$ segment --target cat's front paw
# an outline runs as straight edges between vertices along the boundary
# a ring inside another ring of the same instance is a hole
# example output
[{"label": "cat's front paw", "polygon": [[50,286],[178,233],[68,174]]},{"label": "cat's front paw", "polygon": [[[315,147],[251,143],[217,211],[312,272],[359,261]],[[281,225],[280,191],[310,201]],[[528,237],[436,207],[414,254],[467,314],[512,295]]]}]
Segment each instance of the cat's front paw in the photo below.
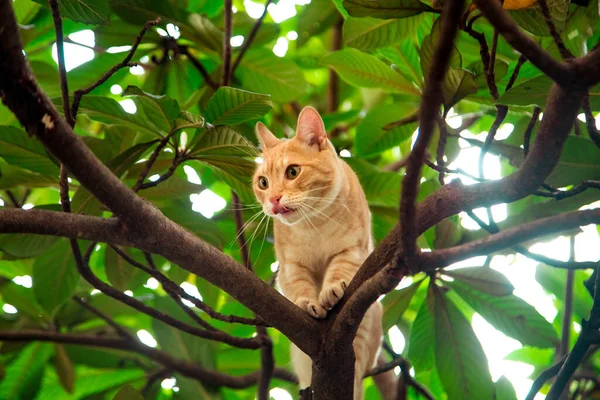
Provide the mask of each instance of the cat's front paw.
[{"label": "cat's front paw", "polygon": [[310,299],[306,297],[301,297],[296,300],[295,304],[302,309],[309,313],[313,318],[321,319],[325,318],[327,314],[327,310],[324,308],[314,300]]},{"label": "cat's front paw", "polygon": [[342,280],[332,284],[324,286],[319,297],[319,300],[321,304],[325,309],[329,310],[338,303],[341,299],[347,287],[346,281]]}]

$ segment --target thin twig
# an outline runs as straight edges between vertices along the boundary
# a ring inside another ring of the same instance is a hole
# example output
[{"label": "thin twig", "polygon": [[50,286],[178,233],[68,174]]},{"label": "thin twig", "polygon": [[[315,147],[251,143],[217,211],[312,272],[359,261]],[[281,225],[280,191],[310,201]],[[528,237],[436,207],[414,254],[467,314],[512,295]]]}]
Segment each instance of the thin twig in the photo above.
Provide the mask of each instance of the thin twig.
[{"label": "thin twig", "polygon": [[390,130],[396,127],[405,125],[409,123],[415,122],[419,120],[419,113],[415,112],[397,121],[389,123],[382,128],[385,130]]},{"label": "thin twig", "polygon": [[[137,181],[131,189],[135,192],[139,191],[143,185],[143,183],[147,176],[149,172],[153,166],[161,152],[165,147],[170,139],[176,131],[174,129],[160,141],[158,145],[153,152],[150,157],[146,162],[139,176]],[[178,152],[175,148],[175,159],[179,158],[178,157]]]},{"label": "thin twig", "polygon": [[558,200],[561,200],[570,197],[572,197],[588,189],[592,188],[596,189],[600,189],[600,181],[586,180],[577,185],[570,189],[564,191],[560,190],[553,193],[554,197]]},{"label": "thin twig", "polygon": [[582,103],[586,121],[586,127],[590,138],[596,145],[596,146],[600,148],[600,134],[597,129],[596,125],[596,121],[594,117],[591,109],[589,97],[589,92],[584,98]]},{"label": "thin twig", "polygon": [[65,64],[64,49],[64,39],[62,27],[62,20],[59,9],[58,0],[49,0],[49,4],[51,9],[54,22],[56,41],[58,65],[61,90],[63,111],[66,121],[72,127],[75,125],[74,116],[70,110],[69,101],[69,94],[68,83]]},{"label": "thin twig", "polygon": [[[570,345],[570,335],[572,324],[573,305],[574,285],[574,270],[566,270],[566,279],[564,300],[562,325],[560,346],[557,352],[557,359],[562,359],[568,352]],[[571,263],[575,262],[575,235],[570,235],[570,255],[569,260]]]},{"label": "thin twig", "polygon": [[224,16],[223,49],[222,79],[222,86],[229,86],[231,79],[231,43],[230,43],[232,31],[232,0],[224,0],[224,10],[223,14]]},{"label": "thin twig", "polygon": [[523,65],[527,60],[525,56],[521,55],[518,60],[512,75],[511,76],[505,90],[505,92],[509,91],[513,86],[517,79],[521,68]]},{"label": "thin twig", "polygon": [[125,329],[114,321],[111,317],[77,296],[73,296],[72,299],[80,305],[100,318],[113,328],[118,335],[130,341],[136,341],[135,337],[132,335]]},{"label": "thin twig", "polygon": [[537,394],[548,380],[557,375],[566,360],[566,355],[561,360],[544,371],[534,380],[532,385],[525,399],[526,400],[533,400]]},{"label": "thin twig", "polygon": [[[333,68],[329,68],[329,79],[327,91],[327,112],[330,113],[337,111],[339,103],[339,77]],[[344,19],[340,16],[334,25],[331,52],[339,51],[342,47],[342,40]]]},{"label": "thin twig", "polygon": [[562,58],[566,60],[573,58],[573,54],[566,48],[564,43],[554,23],[548,6],[546,0],[538,0],[538,4],[541,10],[552,37],[554,41],[557,46]]},{"label": "thin twig", "polygon": [[268,8],[273,0],[267,0],[264,10],[253,26],[249,34],[242,45],[238,54],[234,62],[230,72],[230,76],[234,75],[235,71],[255,38],[257,33],[261,26],[268,12]]},{"label": "thin twig", "polygon": [[146,32],[150,27],[155,26],[160,22],[160,17],[155,20],[146,22],[141,30],[138,34],[131,48],[125,58],[121,62],[114,66],[95,82],[86,88],[77,90],[74,93],[73,103],[71,109],[71,114],[74,119],[77,115],[80,102],[83,96],[89,93],[105,82],[120,69],[128,66],[132,66],[131,61]]},{"label": "thin twig", "polygon": [[541,112],[541,107],[535,107],[533,111],[532,116],[524,133],[523,146],[524,155],[526,158],[529,153],[530,144],[531,136],[536,124],[539,119],[539,116]]},{"label": "thin twig", "polygon": [[444,158],[447,141],[447,132],[446,127],[447,125],[445,120],[446,112],[444,112],[444,115],[438,118],[439,133],[439,137],[438,144],[436,150],[436,162],[441,168],[438,172],[438,180],[442,187],[445,183],[444,179],[445,175],[444,166],[445,168],[445,163]]},{"label": "thin twig", "polygon": [[198,59],[192,55],[190,51],[187,46],[179,45],[179,53],[186,55],[188,59],[192,64],[201,74],[206,84],[214,90],[218,90],[218,84],[214,82],[214,81],[210,76],[205,68]]}]

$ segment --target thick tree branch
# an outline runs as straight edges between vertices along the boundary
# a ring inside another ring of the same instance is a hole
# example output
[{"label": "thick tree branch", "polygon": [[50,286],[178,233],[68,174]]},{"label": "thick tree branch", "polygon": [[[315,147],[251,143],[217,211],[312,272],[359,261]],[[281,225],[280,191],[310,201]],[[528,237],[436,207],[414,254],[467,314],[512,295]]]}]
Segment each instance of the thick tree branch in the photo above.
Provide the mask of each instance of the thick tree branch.
[{"label": "thick tree branch", "polygon": [[447,71],[451,52],[453,48],[453,41],[458,29],[458,22],[462,13],[464,0],[447,1],[443,12],[439,37],[440,39],[436,46],[432,59],[430,69],[427,73],[419,114],[419,134],[412,151],[409,156],[406,173],[402,183],[400,207],[400,213],[401,227],[399,237],[404,250],[404,255],[408,261],[413,257],[416,251],[416,245],[417,233],[415,227],[415,203],[419,188],[420,173],[425,156],[425,152],[430,139],[433,134],[442,100],[440,95],[442,84]]},{"label": "thick tree branch", "polygon": [[490,22],[512,47],[518,51],[543,72],[559,84],[571,84],[576,78],[573,72],[568,65],[556,60],[539,46],[536,42],[523,32],[503,8],[501,2],[497,0],[474,0],[476,5]]},{"label": "thick tree branch", "polygon": [[544,218],[503,231],[472,242],[446,249],[438,250],[422,254],[420,258],[423,266],[428,270],[432,270],[446,266],[461,260],[480,255],[490,254],[528,240],[594,223],[600,223],[600,209],[593,209],[560,214],[555,216]]},{"label": "thick tree branch", "polygon": [[[135,246],[143,250],[162,255],[175,263],[226,291],[268,323],[281,331],[308,354],[314,353],[316,348],[314,332],[318,331],[318,324],[294,305],[236,262],[166,218],[152,205],[137,196],[102,164],[60,116],[50,100],[40,89],[24,57],[11,2],[1,2],[0,7],[0,24],[3,28],[0,32],[0,76],[9,78],[0,80],[0,96],[5,104],[13,111],[30,135],[36,135],[49,150],[67,166],[80,183],[120,218]],[[288,319],[282,320],[280,315],[289,315]],[[245,284],[239,285],[242,280]]]},{"label": "thick tree branch", "polygon": [[[115,338],[87,335],[60,333],[50,331],[32,330],[20,330],[18,331],[0,331],[0,341],[18,342],[35,341],[40,341],[114,349],[130,351],[143,355],[159,363],[172,370],[213,386],[222,386],[237,389],[242,389],[256,384],[259,377],[259,371],[240,376],[232,376],[208,369],[196,364],[174,358],[167,352],[146,346],[138,341],[131,341],[120,338]],[[286,370],[275,369],[273,377],[296,384],[295,376]]]}]

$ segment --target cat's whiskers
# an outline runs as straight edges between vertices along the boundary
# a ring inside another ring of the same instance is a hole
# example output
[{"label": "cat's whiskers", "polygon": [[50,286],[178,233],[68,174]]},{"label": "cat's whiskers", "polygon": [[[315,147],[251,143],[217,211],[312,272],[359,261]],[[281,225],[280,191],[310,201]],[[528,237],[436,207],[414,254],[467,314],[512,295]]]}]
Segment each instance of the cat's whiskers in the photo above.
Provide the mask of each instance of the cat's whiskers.
[{"label": "cat's whiskers", "polygon": [[324,239],[323,235],[322,234],[319,229],[318,229],[307,215],[303,210],[302,205],[299,205],[298,209],[297,210],[302,214],[303,218],[302,220],[305,221],[312,226],[322,239]]},{"label": "cat's whiskers", "polygon": [[262,212],[262,210],[257,212],[253,215],[244,223],[239,231],[236,236],[232,240],[227,247],[231,247],[239,238],[246,230],[249,225],[255,220],[259,217]]},{"label": "cat's whiskers", "polygon": [[307,207],[312,210],[313,210],[317,213],[323,216],[326,220],[330,220],[340,226],[340,223],[336,220],[330,216],[321,211],[314,207],[306,203],[303,203],[302,206]]}]

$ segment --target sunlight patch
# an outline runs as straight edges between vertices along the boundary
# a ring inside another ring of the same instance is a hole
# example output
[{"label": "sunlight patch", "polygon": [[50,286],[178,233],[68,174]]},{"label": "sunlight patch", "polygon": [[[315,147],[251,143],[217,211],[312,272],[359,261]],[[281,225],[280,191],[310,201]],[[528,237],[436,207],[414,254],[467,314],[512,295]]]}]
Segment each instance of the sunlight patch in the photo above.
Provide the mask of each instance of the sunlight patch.
[{"label": "sunlight patch", "polygon": [[130,114],[134,114],[137,112],[137,108],[133,100],[131,99],[124,99],[126,100],[119,101],[119,105],[120,104],[124,110],[124,111]]},{"label": "sunlight patch", "polygon": [[190,194],[190,200],[192,203],[192,210],[201,213],[204,217],[208,218],[212,218],[215,213],[224,209],[226,205],[226,201],[221,197],[209,189],[204,189],[201,193],[197,194]]},{"label": "sunlight patch", "polygon": [[271,398],[275,400],[293,400],[293,398],[290,394],[290,393],[285,390],[281,388],[276,387],[272,389],[271,389],[269,393]]},{"label": "sunlight patch", "polygon": [[397,326],[394,326],[388,330],[388,334],[390,341],[390,343],[395,353],[400,354],[402,353],[405,347],[406,343],[404,336],[400,330]]},{"label": "sunlight patch", "polygon": [[193,167],[186,165],[182,168],[186,174],[187,178],[190,183],[198,184],[199,185],[202,183],[200,178],[196,171]]},{"label": "sunlight patch", "polygon": [[137,331],[137,335],[140,341],[146,345],[150,347],[154,348],[157,346],[157,342],[153,336],[147,331],[142,329],[142,330]]}]

